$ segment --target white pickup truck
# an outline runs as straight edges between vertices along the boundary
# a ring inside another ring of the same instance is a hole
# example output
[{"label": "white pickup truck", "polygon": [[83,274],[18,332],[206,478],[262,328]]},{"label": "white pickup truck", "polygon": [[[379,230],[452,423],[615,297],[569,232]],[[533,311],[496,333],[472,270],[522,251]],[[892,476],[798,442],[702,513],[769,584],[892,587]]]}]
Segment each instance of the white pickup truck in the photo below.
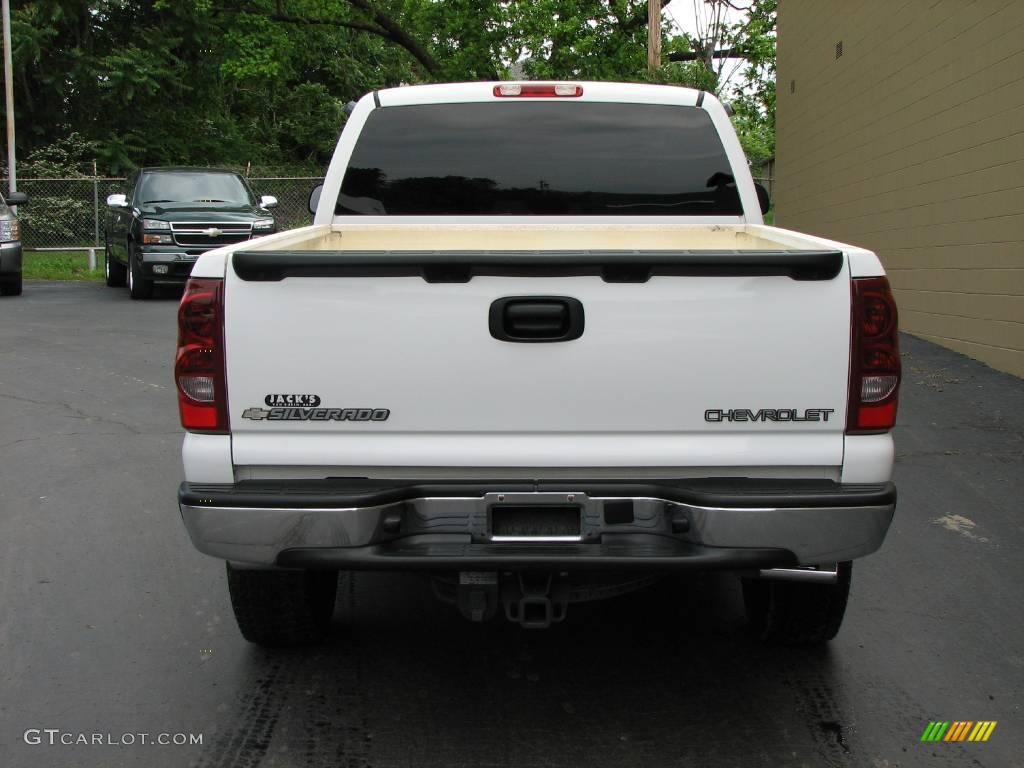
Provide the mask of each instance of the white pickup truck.
[{"label": "white pickup truck", "polygon": [[835,636],[845,611],[853,560],[879,548],[895,513],[892,436],[900,375],[896,309],[882,266],[871,251],[762,224],[763,202],[723,106],[706,92],[651,85],[505,82],[406,87],[375,92],[359,101],[347,121],[317,200],[314,225],[207,252],[197,261],[181,302],[175,372],[184,437],[180,512],[197,549],[227,561],[229,590],[240,629],[249,641],[274,646],[316,641],[329,629],[339,571],[381,569],[422,572],[471,621],[502,615],[527,628],[562,621],[571,602],[622,592],[670,572],[721,569],[741,577],[750,625],[767,642],[821,643]]}]

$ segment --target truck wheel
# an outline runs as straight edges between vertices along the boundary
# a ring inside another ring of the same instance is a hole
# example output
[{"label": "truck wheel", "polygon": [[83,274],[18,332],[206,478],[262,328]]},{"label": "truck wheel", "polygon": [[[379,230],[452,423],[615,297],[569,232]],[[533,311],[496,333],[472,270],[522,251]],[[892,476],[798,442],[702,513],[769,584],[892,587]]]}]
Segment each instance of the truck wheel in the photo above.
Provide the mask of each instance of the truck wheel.
[{"label": "truck wheel", "polygon": [[254,644],[270,647],[283,647],[312,644],[324,640],[327,636],[336,598],[338,575],[337,571],[298,571],[252,570],[233,568],[229,563],[227,567],[228,587],[236,620],[243,637]]},{"label": "truck wheel", "polygon": [[847,603],[851,581],[852,563],[845,562],[838,565],[838,581],[834,584],[821,584],[768,580],[744,580],[743,591],[746,614],[754,635],[766,643],[785,645],[816,645],[825,643],[835,637],[842,623]]},{"label": "truck wheel", "polygon": [[129,251],[129,263],[127,279],[130,296],[133,300],[142,300],[150,298],[153,293],[153,281],[141,278],[138,273],[139,267],[134,254]]},{"label": "truck wheel", "polygon": [[17,296],[22,294],[23,290],[23,280],[21,272],[9,277],[0,282],[0,295],[7,296]]},{"label": "truck wheel", "polygon": [[105,243],[104,248],[105,270],[105,278],[107,287],[122,287],[126,284],[127,271],[125,267],[113,257],[109,249],[109,245]]}]

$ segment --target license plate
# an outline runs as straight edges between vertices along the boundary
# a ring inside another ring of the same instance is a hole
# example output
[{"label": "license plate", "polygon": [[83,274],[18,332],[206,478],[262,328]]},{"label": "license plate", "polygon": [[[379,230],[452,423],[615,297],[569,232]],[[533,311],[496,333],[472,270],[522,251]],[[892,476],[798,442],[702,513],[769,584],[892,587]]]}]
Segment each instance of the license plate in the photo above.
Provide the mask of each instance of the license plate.
[{"label": "license plate", "polygon": [[496,541],[579,541],[581,537],[581,508],[577,505],[495,505],[490,508],[491,540]]}]

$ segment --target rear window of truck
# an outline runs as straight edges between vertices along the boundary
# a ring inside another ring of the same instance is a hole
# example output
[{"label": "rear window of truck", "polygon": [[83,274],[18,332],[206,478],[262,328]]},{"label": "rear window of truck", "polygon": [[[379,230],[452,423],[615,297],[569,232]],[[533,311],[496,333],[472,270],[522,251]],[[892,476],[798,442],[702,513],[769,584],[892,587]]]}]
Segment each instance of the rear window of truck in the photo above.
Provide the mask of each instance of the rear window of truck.
[{"label": "rear window of truck", "polygon": [[336,206],[337,215],[742,215],[742,209],[724,149],[708,113],[695,107],[587,102],[504,102],[420,105],[378,108],[371,113],[355,145]]}]

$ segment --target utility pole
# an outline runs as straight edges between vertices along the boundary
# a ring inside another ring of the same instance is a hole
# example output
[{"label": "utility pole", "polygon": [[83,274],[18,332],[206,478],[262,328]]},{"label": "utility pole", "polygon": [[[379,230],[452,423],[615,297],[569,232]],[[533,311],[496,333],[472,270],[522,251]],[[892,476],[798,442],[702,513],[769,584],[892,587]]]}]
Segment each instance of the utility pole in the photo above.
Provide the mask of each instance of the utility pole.
[{"label": "utility pole", "polygon": [[9,193],[17,191],[16,173],[15,132],[15,124],[13,90],[13,76],[10,25],[10,0],[2,0],[3,36],[5,71],[6,113],[7,147],[7,159],[9,175]]},{"label": "utility pole", "polygon": [[655,73],[660,69],[661,63],[661,0],[648,0],[648,69],[650,73]]}]

